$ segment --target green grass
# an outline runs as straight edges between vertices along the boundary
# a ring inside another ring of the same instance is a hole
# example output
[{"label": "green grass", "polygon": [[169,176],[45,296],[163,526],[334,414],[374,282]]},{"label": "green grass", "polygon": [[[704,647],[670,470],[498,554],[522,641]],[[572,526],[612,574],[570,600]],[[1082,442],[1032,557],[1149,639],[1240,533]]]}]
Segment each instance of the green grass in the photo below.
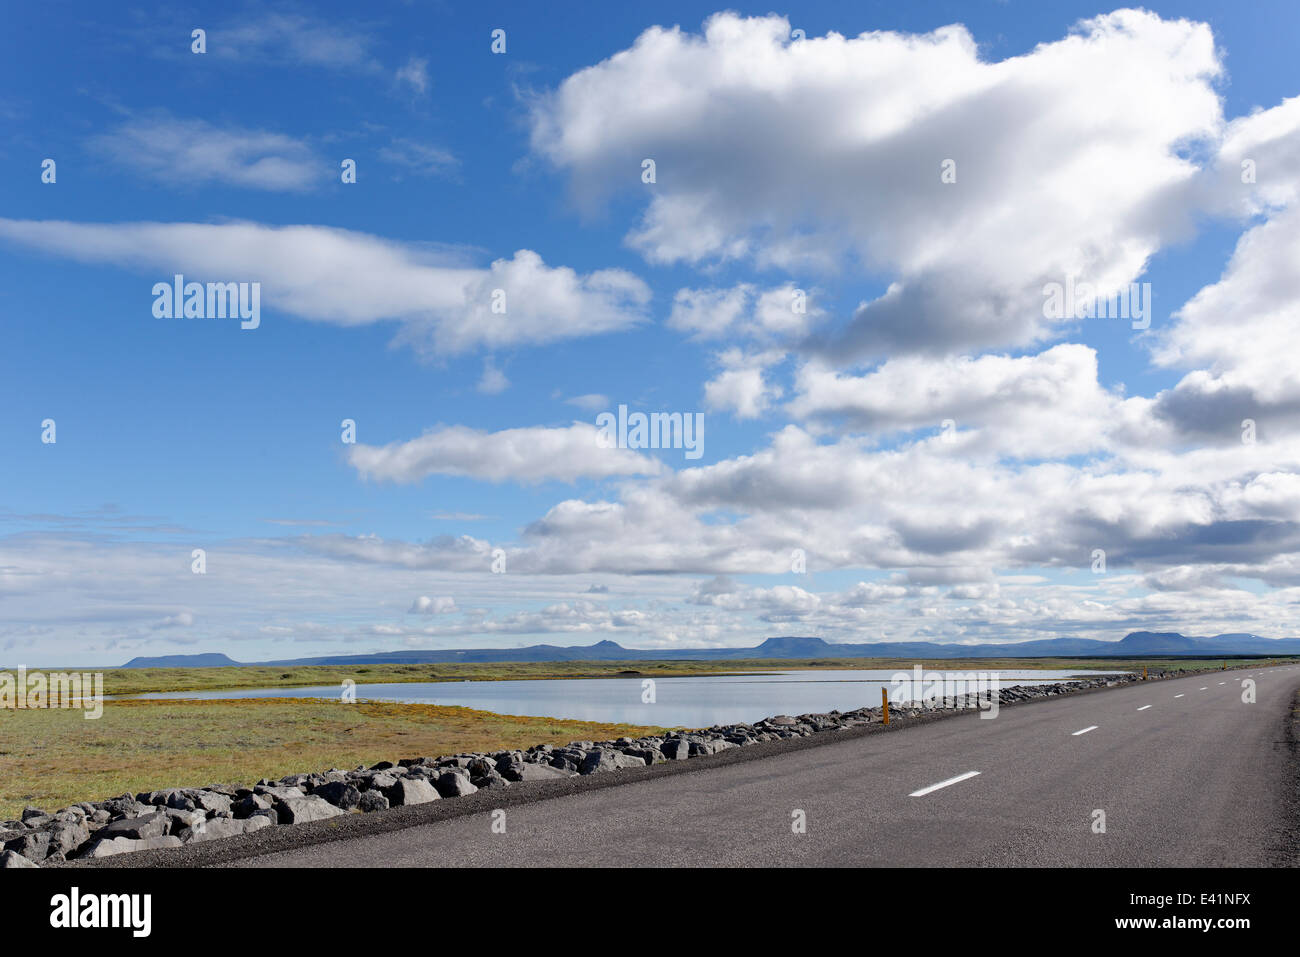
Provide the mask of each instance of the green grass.
[{"label": "green grass", "polygon": [[260,778],[413,757],[528,747],[540,743],[563,744],[573,740],[602,740],[654,733],[663,729],[627,725],[506,716],[464,708],[431,705],[329,701],[282,698],[202,701],[106,701],[102,718],[87,721],[78,710],[14,710],[0,716],[0,819],[15,818],[28,804],[52,810],[74,803],[165,787],[200,786],[217,783],[251,784]]}]

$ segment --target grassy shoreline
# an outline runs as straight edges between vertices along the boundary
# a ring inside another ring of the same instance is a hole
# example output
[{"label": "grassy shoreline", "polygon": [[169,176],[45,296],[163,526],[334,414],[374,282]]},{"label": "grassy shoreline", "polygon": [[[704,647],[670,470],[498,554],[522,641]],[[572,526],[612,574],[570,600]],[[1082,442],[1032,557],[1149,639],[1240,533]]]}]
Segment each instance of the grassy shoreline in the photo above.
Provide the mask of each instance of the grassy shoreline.
[{"label": "grassy shoreline", "polygon": [[909,659],[873,658],[776,660],[766,659],[723,661],[661,660],[338,665],[328,666],[250,666],[207,668],[111,669],[103,671],[105,695],[129,695],[156,692],[210,691],[340,684],[347,678],[359,684],[440,681],[547,680],[551,679],[677,677],[739,675],[804,670],[910,670],[915,664],[934,671],[1061,670],[1140,670],[1144,665],[1152,669],[1179,670],[1216,666],[1227,658],[1148,658],[1124,659],[1036,658]]},{"label": "grassy shoreline", "polygon": [[72,803],[170,787],[195,787],[221,783],[250,785],[261,778],[414,757],[529,747],[540,743],[565,744],[574,740],[602,740],[661,732],[657,727],[496,714],[467,708],[432,705],[359,702],[352,704],[318,699],[280,698],[272,699],[114,701],[106,703],[102,718],[85,721],[80,710],[8,710],[0,721],[0,819],[16,818],[29,804],[53,811]]}]

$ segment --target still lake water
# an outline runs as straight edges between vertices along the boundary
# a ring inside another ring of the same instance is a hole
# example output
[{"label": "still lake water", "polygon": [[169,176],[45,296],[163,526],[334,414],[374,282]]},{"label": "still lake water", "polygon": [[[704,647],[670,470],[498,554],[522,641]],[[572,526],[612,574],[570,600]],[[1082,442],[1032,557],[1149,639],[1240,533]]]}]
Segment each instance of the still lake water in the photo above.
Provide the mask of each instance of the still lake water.
[{"label": "still lake water", "polygon": [[[460,706],[503,714],[675,727],[702,727],[732,723],[751,723],[775,715],[848,711],[881,704],[881,688],[889,688],[891,701],[909,697],[907,686],[896,688],[890,684],[894,670],[822,670],[727,676],[654,678],[655,704],[643,703],[642,676],[608,679],[560,679],[356,684],[357,699]],[[309,687],[145,694],[137,697],[160,699],[224,699],[278,697],[340,698],[340,685]],[[1093,671],[1006,670],[997,672],[999,687],[1056,682],[1071,676],[1107,673]],[[945,675],[980,673],[944,671]]]}]

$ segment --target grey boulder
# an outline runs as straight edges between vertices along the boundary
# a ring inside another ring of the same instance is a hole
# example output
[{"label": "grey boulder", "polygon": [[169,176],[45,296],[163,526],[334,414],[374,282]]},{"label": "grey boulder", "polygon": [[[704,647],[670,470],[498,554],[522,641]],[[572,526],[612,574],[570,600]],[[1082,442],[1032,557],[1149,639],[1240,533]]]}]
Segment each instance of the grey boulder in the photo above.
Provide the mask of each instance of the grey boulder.
[{"label": "grey boulder", "polygon": [[171,820],[170,832],[179,836],[185,829],[191,829],[206,820],[206,813],[200,809],[188,810],[168,809],[166,813]]},{"label": "grey boulder", "polygon": [[495,788],[499,789],[504,788],[509,786],[509,782],[498,772],[494,768],[481,775],[476,775],[471,778],[471,783],[479,790]]},{"label": "grey boulder", "polygon": [[643,759],[608,749],[599,749],[589,753],[580,768],[580,773],[585,775],[633,767],[644,767],[646,763]]},{"label": "grey boulder", "polygon": [[57,824],[49,830],[50,840],[49,854],[60,853],[67,856],[90,839],[90,830],[80,822],[76,823],[63,823]]},{"label": "grey boulder", "polygon": [[297,787],[266,785],[258,785],[253,793],[280,801],[300,798],[305,796],[305,791]]},{"label": "grey boulder", "polygon": [[265,816],[256,816],[240,820],[229,818],[216,818],[199,822],[192,828],[180,835],[183,841],[190,843],[219,839],[250,833],[272,825],[270,818]]},{"label": "grey boulder", "polygon": [[402,778],[383,792],[392,806],[404,806],[431,802],[440,798],[438,791],[427,781],[420,778]]},{"label": "grey boulder", "polygon": [[183,844],[179,837],[170,835],[135,840],[127,837],[108,838],[97,840],[82,856],[90,858],[99,858],[145,850],[179,847]]},{"label": "grey boulder", "polygon": [[272,808],[273,802],[269,796],[258,794],[250,794],[234,802],[232,808],[235,818],[246,818],[258,813]]},{"label": "grey boulder", "polygon": [[312,794],[341,809],[348,810],[358,805],[361,798],[361,791],[353,785],[343,781],[336,781],[323,784],[315,788]]},{"label": "grey boulder", "polygon": [[434,782],[435,787],[441,797],[456,797],[474,793],[479,789],[472,783],[468,771],[458,769],[444,771]]},{"label": "grey boulder", "polygon": [[398,778],[390,773],[384,772],[361,778],[357,782],[358,785],[367,789],[372,789],[384,792],[396,785]]},{"label": "grey boulder", "polygon": [[663,753],[657,748],[643,748],[631,747],[625,749],[625,753],[631,756],[639,758],[643,760],[645,764],[650,765],[664,763],[666,759]]},{"label": "grey boulder", "polygon": [[230,812],[232,808],[232,800],[229,796],[210,790],[197,791],[193,796],[194,803],[199,808],[211,813]]},{"label": "grey boulder", "polygon": [[129,795],[125,795],[107,800],[101,803],[101,809],[94,812],[95,816],[105,812],[108,816],[105,820],[117,817],[137,817],[147,813],[152,813],[153,808],[145,803],[138,801]]},{"label": "grey boulder", "polygon": [[659,750],[667,760],[684,760],[690,757],[691,748],[689,742],[684,739],[678,738],[666,740]]},{"label": "grey boulder", "polygon": [[293,824],[325,819],[337,816],[345,812],[321,798],[313,795],[294,797],[277,802],[275,809],[278,813],[280,823]]},{"label": "grey boulder", "polygon": [[135,818],[126,818],[110,822],[98,831],[95,836],[106,839],[124,838],[132,840],[145,840],[161,837],[168,833],[172,820],[164,811],[158,811],[151,814]]},{"label": "grey boulder", "polygon": [[534,761],[513,761],[498,765],[497,772],[508,781],[550,781],[556,778],[572,778],[574,773],[566,768],[555,767],[549,764],[540,764]]},{"label": "grey boulder", "polygon": [[161,789],[147,792],[142,792],[136,795],[137,802],[149,805],[165,805],[174,793],[176,793],[176,789]]},{"label": "grey boulder", "polygon": [[51,833],[47,831],[34,831],[9,841],[5,845],[5,851],[15,853],[27,859],[38,863],[43,861],[58,848],[53,847]]},{"label": "grey boulder", "polygon": [[165,803],[165,807],[177,810],[192,810],[196,809],[198,805],[191,795],[183,791],[174,791],[168,795]]},{"label": "grey boulder", "polygon": [[461,765],[469,771],[471,778],[488,776],[496,771],[496,763],[484,758],[474,758]]},{"label": "grey boulder", "polygon": [[708,739],[691,743],[690,750],[693,755],[710,755],[736,746],[723,739]]}]

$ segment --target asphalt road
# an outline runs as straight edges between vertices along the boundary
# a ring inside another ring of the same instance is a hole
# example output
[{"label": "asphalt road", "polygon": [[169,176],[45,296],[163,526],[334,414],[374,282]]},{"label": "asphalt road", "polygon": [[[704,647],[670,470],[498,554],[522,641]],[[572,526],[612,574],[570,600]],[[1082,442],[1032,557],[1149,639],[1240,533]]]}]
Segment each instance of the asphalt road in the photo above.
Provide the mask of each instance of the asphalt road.
[{"label": "asphalt road", "polygon": [[[576,793],[505,808],[505,833],[494,833],[491,810],[398,830],[271,853],[228,863],[240,867],[670,866],[737,865],[1275,866],[1300,864],[1295,757],[1286,740],[1300,666],[1236,671],[1141,684],[1003,709],[995,720],[980,719],[976,713],[751,760]],[[1242,702],[1242,680],[1250,675],[1257,684],[1257,702]],[[806,815],[806,833],[793,833],[794,811]],[[1105,833],[1095,833],[1096,810],[1105,813]]]}]

